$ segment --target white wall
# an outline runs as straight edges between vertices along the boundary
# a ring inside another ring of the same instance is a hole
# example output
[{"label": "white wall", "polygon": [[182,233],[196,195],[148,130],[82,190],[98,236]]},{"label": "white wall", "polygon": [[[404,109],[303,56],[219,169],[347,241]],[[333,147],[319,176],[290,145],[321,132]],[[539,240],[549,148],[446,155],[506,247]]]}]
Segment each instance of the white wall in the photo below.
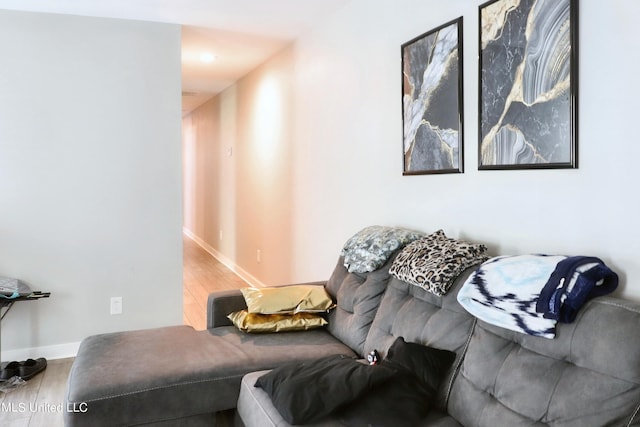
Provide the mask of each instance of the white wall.
[{"label": "white wall", "polygon": [[293,196],[292,158],[294,150],[292,137],[293,109],[292,98],[293,48],[288,48],[277,54],[266,63],[219,96],[206,103],[183,120],[183,152],[185,175],[184,205],[185,231],[253,285],[282,283],[290,280],[292,237],[291,231]]},{"label": "white wall", "polygon": [[[285,281],[321,280],[329,276],[343,242],[357,230],[372,224],[399,225],[432,232],[442,227],[448,235],[486,243],[494,255],[539,252],[598,256],[618,272],[623,280],[617,294],[640,300],[640,236],[636,216],[640,208],[634,185],[640,181],[640,148],[633,128],[639,114],[640,84],[634,74],[640,67],[640,29],[633,18],[640,15],[640,3],[634,1],[580,2],[579,170],[477,171],[478,11],[479,1],[402,0],[353,0],[335,15],[294,43],[290,67],[271,60],[229,91],[237,90],[244,82],[266,80],[272,72],[288,75],[293,85],[290,101],[291,122],[282,122],[278,132],[291,132],[291,156],[286,164],[270,165],[263,174],[283,174],[278,168],[288,168],[290,197],[270,197],[271,203],[237,219],[236,228],[249,227],[281,209],[280,203],[288,203],[292,218],[277,249],[290,257],[278,267]],[[402,134],[400,44],[461,15],[464,19],[464,144],[465,173],[445,175],[402,176]],[[239,252],[251,253],[263,243],[260,236],[247,234],[236,241],[235,253],[221,252],[267,284],[274,284],[254,263],[236,256]],[[242,128],[256,127],[256,118],[240,113],[235,126]],[[257,88],[253,97],[238,98],[238,111],[251,110],[245,103],[257,102]],[[214,204],[223,211],[236,208],[223,197]],[[258,173],[249,168],[244,168],[244,174]],[[250,160],[236,157],[238,165]]]},{"label": "white wall", "polygon": [[[90,334],[182,323],[182,286],[180,104],[180,26],[172,25],[54,15],[0,11],[0,275],[20,278],[30,284],[32,289],[53,292],[48,300],[17,303],[2,322],[2,360],[38,356],[58,357],[72,354],[79,341]],[[110,296],[123,296],[123,315],[109,315]]]}]

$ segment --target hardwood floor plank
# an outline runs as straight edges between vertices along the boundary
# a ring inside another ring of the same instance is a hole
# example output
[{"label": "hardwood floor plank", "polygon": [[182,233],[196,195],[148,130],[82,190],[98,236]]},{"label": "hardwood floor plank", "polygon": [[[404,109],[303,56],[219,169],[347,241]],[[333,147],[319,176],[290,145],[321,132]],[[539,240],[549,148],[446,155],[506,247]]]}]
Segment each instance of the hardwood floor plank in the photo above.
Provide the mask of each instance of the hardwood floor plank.
[{"label": "hardwood floor plank", "polygon": [[29,417],[25,418],[17,419],[10,420],[5,422],[3,419],[2,423],[2,427],[29,427],[30,419]]},{"label": "hardwood floor plank", "polygon": [[31,415],[33,406],[36,400],[42,378],[42,375],[38,375],[20,386],[4,394],[4,398],[0,406],[0,425],[5,425],[5,423],[18,423],[25,419],[27,420],[27,426]]},{"label": "hardwood floor plank", "polygon": [[73,358],[66,358],[49,361],[47,368],[43,374],[39,392],[35,404],[35,411],[31,417],[30,427],[64,427],[63,417],[63,413],[66,409],[64,406],[64,400],[68,376],[73,362]]},{"label": "hardwood floor plank", "polygon": [[208,295],[212,292],[223,290],[237,289],[249,286],[246,282],[220,262],[195,242],[186,236],[182,239],[184,248],[183,285],[183,317],[184,323],[191,326],[197,330],[204,330],[206,326],[206,307]]},{"label": "hardwood floor plank", "polygon": [[64,398],[68,376],[73,358],[48,361],[46,369],[16,389],[4,395],[0,409],[0,425],[5,426],[54,427],[63,427]]}]

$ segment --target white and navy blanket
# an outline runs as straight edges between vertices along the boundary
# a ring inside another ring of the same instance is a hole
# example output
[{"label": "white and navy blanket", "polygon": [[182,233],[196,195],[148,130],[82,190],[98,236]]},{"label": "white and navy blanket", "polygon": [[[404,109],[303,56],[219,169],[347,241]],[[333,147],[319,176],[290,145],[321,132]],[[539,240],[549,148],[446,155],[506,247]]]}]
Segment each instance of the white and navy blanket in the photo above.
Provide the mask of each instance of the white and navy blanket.
[{"label": "white and navy blanket", "polygon": [[557,320],[568,323],[574,320],[577,312],[585,302],[594,297],[611,292],[617,287],[619,277],[600,260],[592,257],[570,257],[559,255],[518,255],[492,258],[481,265],[467,280],[457,296],[458,301],[469,313],[486,322],[514,331],[547,338],[554,338]]}]

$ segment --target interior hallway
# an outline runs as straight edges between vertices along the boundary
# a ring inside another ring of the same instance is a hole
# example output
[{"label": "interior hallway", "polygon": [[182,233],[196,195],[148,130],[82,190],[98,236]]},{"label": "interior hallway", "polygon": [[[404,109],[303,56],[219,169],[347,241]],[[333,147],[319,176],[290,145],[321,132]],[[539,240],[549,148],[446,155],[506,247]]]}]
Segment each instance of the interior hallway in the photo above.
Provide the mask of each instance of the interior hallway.
[{"label": "interior hallway", "polygon": [[246,282],[188,237],[183,236],[184,245],[183,262],[184,266],[183,279],[183,322],[197,330],[206,330],[206,306],[208,295],[213,291],[235,289],[249,286]]}]

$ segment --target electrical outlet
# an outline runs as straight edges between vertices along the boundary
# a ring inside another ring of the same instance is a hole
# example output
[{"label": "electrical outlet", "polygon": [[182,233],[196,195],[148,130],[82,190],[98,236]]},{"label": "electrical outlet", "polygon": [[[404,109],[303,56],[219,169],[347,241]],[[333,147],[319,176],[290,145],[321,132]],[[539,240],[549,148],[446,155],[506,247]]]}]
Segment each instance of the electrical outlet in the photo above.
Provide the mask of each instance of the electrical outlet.
[{"label": "electrical outlet", "polygon": [[221,228],[219,231],[219,240],[222,241],[223,239],[223,232]]},{"label": "electrical outlet", "polygon": [[123,310],[122,299],[122,297],[111,297],[110,304],[110,313],[111,315],[122,314]]},{"label": "electrical outlet", "polygon": [[261,263],[261,251],[262,250],[258,249],[256,255],[256,259],[258,263]]}]

